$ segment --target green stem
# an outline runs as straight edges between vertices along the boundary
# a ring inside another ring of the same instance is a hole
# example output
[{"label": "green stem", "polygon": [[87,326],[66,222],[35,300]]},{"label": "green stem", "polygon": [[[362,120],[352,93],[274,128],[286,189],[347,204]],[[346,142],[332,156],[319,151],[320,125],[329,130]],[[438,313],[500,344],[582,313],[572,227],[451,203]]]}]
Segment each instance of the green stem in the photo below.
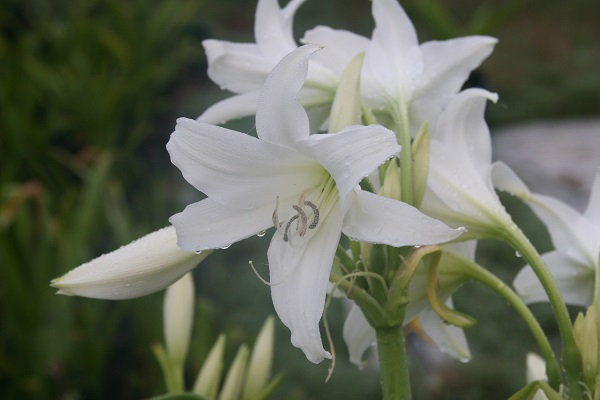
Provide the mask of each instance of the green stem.
[{"label": "green stem", "polygon": [[547,337],[535,317],[530,310],[518,295],[498,277],[482,267],[478,264],[464,257],[461,257],[448,252],[445,256],[460,257],[461,275],[466,275],[470,278],[484,284],[504,298],[521,317],[528,327],[536,341],[546,361],[546,368],[550,385],[558,391],[561,381],[561,374],[559,365],[555,357]]},{"label": "green stem", "polygon": [[394,107],[393,113],[393,117],[396,127],[396,133],[398,142],[401,146],[400,160],[401,188],[401,200],[408,204],[413,205],[414,201],[413,194],[413,162],[411,141],[410,126],[406,109],[398,105]]},{"label": "green stem", "polygon": [[376,331],[379,359],[380,365],[381,383],[384,400],[411,400],[411,391],[405,341],[400,327],[378,327]]},{"label": "green stem", "polygon": [[548,297],[556,319],[562,340],[562,355],[564,366],[566,371],[568,388],[570,397],[574,399],[582,398],[581,388],[579,384],[583,380],[581,366],[581,356],[576,345],[572,323],[566,306],[555,282],[538,252],[520,229],[513,225],[507,229],[504,238],[530,265],[544,289]]}]

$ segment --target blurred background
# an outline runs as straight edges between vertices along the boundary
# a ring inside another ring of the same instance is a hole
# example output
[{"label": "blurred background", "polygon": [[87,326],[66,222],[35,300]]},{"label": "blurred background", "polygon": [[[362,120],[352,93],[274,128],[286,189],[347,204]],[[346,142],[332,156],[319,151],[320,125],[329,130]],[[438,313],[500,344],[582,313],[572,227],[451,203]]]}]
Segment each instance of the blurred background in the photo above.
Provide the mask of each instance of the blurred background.
[{"label": "blurred background", "polygon": [[[252,42],[255,1],[229,0],[52,0],[4,0],[0,6],[0,317],[0,399],[139,399],[165,392],[160,370],[150,350],[151,344],[162,340],[162,292],[135,300],[116,302],[56,296],[48,281],[88,260],[167,224],[168,217],[202,196],[183,180],[178,170],[170,164],[165,145],[178,116],[196,117],[209,105],[227,96],[208,80],[201,41],[206,38]],[[485,87],[500,94],[499,104],[487,106],[492,131],[532,121],[593,121],[600,116],[600,3],[585,0],[541,1],[408,0],[401,2],[415,23],[421,41],[485,33],[500,38],[494,53],[472,77],[469,84]],[[410,338],[415,399],[504,399],[524,384],[525,352],[538,350],[525,327],[508,305],[479,285],[467,285],[454,296],[457,308],[478,318],[479,324],[467,332],[474,358],[468,365],[441,357],[437,351],[416,338]],[[210,256],[195,272],[198,296],[194,340],[188,361],[189,385],[220,331],[228,334],[228,363],[240,343],[253,341],[266,316],[274,313],[269,292],[248,267],[249,260],[264,268],[269,235],[249,239]],[[274,370],[286,374],[273,398],[290,400],[311,399],[379,399],[378,371],[368,366],[361,371],[349,364],[341,335],[343,308],[335,302],[328,313],[338,357],[332,379],[325,384],[329,364],[312,365],[289,341],[289,332],[278,321]],[[296,13],[295,36],[320,23],[370,36],[373,27],[368,0],[310,0]],[[523,264],[506,246],[485,242],[480,247],[479,260],[509,282]],[[550,248],[546,232],[529,211],[508,197],[506,205],[542,252]],[[556,342],[556,331],[546,304],[532,306]],[[253,122],[243,120],[232,125],[249,131]]]}]

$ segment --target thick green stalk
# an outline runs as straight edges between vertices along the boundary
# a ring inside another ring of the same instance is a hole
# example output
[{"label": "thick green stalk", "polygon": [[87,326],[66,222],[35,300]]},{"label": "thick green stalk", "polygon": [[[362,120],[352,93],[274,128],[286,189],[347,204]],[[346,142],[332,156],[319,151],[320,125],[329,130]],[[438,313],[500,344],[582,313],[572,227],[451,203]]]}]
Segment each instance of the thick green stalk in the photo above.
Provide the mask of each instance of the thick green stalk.
[{"label": "thick green stalk", "polygon": [[529,240],[520,229],[514,225],[506,229],[504,238],[529,264],[538,278],[548,297],[558,325],[562,340],[562,355],[564,367],[567,377],[567,386],[569,390],[569,396],[573,399],[578,399],[582,398],[582,393],[580,384],[583,380],[580,352],[576,345],[572,323],[566,306],[558,288],[553,278],[539,254]]},{"label": "thick green stalk", "polygon": [[383,395],[383,400],[411,400],[411,393],[410,382],[406,351],[406,347],[401,327],[380,327],[376,328],[376,333],[380,366],[380,377]]},{"label": "thick green stalk", "polygon": [[[533,314],[520,297],[507,285],[498,277],[476,263],[464,257],[460,257],[461,270],[460,273],[468,276],[472,279],[482,283],[492,289],[506,300],[521,317],[528,327],[533,336],[537,342],[541,352],[545,359],[547,373],[550,385],[558,391],[561,380],[561,374],[559,365],[555,357],[547,337]],[[456,256],[453,254],[447,254],[446,256]]]}]

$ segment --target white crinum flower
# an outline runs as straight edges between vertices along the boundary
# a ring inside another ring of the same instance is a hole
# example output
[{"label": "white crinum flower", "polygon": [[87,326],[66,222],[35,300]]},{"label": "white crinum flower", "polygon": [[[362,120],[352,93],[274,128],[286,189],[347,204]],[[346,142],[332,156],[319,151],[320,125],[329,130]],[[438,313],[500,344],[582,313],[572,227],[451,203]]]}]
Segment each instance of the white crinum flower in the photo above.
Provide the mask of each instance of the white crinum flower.
[{"label": "white crinum flower", "polygon": [[[492,52],[496,39],[483,36],[473,36],[443,41],[432,41],[419,45],[414,26],[396,0],[373,0],[372,12],[376,25],[371,40],[353,32],[321,26],[306,32],[300,42],[324,45],[324,50],[312,57],[305,85],[299,96],[309,115],[314,130],[319,128],[327,115],[340,77],[346,66],[357,53],[366,52],[362,81],[364,94],[363,101],[369,106],[390,113],[396,107],[405,108],[414,131],[425,121],[433,121],[451,97],[456,94],[471,72]],[[259,91],[267,75],[282,57],[296,48],[292,30],[294,12],[306,0],[292,0],[283,9],[279,9],[278,0],[259,0],[256,12],[254,32],[256,43],[234,43],[212,39],[203,41],[209,64],[208,76],[222,88],[236,94],[210,107],[197,120],[217,125],[233,119],[254,114]]]},{"label": "white crinum flower", "polygon": [[362,191],[358,185],[363,177],[399,151],[394,133],[380,126],[351,126],[335,134],[310,134],[307,114],[297,98],[307,73],[309,56],[319,48],[306,45],[289,54],[277,65],[269,76],[259,98],[256,114],[257,138],[220,127],[186,119],[180,119],[167,147],[173,162],[181,171],[186,180],[209,197],[192,205],[170,219],[177,231],[180,246],[185,250],[197,251],[224,247],[275,226],[276,230],[269,247],[268,253],[272,298],[276,311],[282,321],[291,331],[293,344],[303,350],[310,361],[317,362],[331,355],[323,349],[319,329],[332,262],[342,232],[355,240],[401,246],[444,242],[459,235],[462,230],[453,230],[404,203]]},{"label": "white crinum flower", "polygon": [[372,0],[372,11],[376,26],[366,50],[362,80],[363,96],[368,106],[392,114],[399,112],[407,115],[412,132],[415,134],[424,121],[432,123],[446,105],[460,89],[473,69],[479,66],[482,61],[490,55],[497,40],[486,36],[472,36],[442,41],[430,41],[420,45],[413,24],[396,0]]},{"label": "white crinum flower", "polygon": [[431,130],[431,142],[427,186],[421,208],[425,213],[441,220],[452,226],[465,226],[472,237],[495,235],[512,223],[511,217],[504,209],[492,184],[492,172],[493,168],[490,133],[484,118],[486,100],[496,101],[497,95],[481,89],[469,89],[460,93],[448,104]]},{"label": "white crinum flower", "polygon": [[[600,268],[600,169],[597,173],[586,210],[582,214],[570,206],[552,197],[531,193],[524,183],[504,164],[498,164],[494,169],[494,182],[497,187],[518,196],[527,203],[548,229],[555,250],[543,254],[542,258],[553,277],[566,303],[588,307],[592,304],[594,292],[600,290],[600,288],[594,288],[596,275]],[[547,301],[547,296],[531,268],[527,266],[519,272],[514,282],[514,286],[521,297],[527,302]]]},{"label": "white crinum flower", "polygon": [[163,289],[172,284],[199,264],[211,251],[207,251],[199,254],[183,251],[178,247],[175,229],[170,226],[149,234],[112,252],[105,254],[82,265],[70,271],[63,276],[52,281],[51,286],[58,288],[58,294],[73,295],[94,298],[117,300],[128,299],[143,296]]},{"label": "white crinum flower", "polygon": [[[445,323],[430,306],[427,295],[428,272],[426,268],[418,268],[409,285],[409,296],[410,300],[404,320],[405,325],[418,317],[424,331],[438,347],[442,351],[457,359],[464,361],[470,360],[471,356],[463,329]],[[349,353],[351,362],[359,366],[364,364],[363,359],[365,352],[376,343],[376,332],[369,324],[359,307],[353,304],[344,324],[343,334]],[[454,262],[442,256],[440,263],[440,298],[448,307],[453,308],[451,294],[463,283],[452,276],[443,276],[444,262]],[[475,255],[476,241],[468,241],[443,246],[444,250],[455,252],[473,260]]]},{"label": "white crinum flower", "polygon": [[[292,0],[281,10],[277,0],[259,0],[256,11],[254,32],[256,43],[234,43],[226,41],[210,39],[203,42],[209,65],[208,76],[223,89],[232,91],[235,95],[211,106],[197,119],[202,123],[221,124],[229,120],[255,114],[259,94],[267,76],[278,62],[287,54],[297,48],[292,31],[293,18],[297,9],[306,0]],[[317,121],[313,130],[318,129],[328,113],[340,75],[347,64],[356,54],[364,50],[365,43],[357,47],[354,38],[358,36],[349,32],[343,32],[335,48],[327,49],[311,59],[308,78],[299,98],[309,113],[314,113]]]}]

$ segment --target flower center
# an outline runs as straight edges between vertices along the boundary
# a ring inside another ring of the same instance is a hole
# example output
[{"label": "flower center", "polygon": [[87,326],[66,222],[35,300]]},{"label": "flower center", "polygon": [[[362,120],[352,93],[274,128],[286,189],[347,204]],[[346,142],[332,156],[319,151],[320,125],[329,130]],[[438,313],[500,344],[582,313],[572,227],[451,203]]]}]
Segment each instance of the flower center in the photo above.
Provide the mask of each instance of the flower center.
[{"label": "flower center", "polygon": [[306,235],[308,230],[313,230],[317,228],[320,223],[331,209],[334,203],[339,199],[335,185],[334,180],[328,175],[318,186],[306,189],[301,193],[296,204],[292,204],[291,207],[294,211],[294,215],[286,221],[280,221],[278,212],[279,208],[279,196],[276,197],[276,206],[272,216],[272,220],[276,230],[284,226],[283,239],[284,242],[289,242],[293,247],[292,236],[303,237]]}]

